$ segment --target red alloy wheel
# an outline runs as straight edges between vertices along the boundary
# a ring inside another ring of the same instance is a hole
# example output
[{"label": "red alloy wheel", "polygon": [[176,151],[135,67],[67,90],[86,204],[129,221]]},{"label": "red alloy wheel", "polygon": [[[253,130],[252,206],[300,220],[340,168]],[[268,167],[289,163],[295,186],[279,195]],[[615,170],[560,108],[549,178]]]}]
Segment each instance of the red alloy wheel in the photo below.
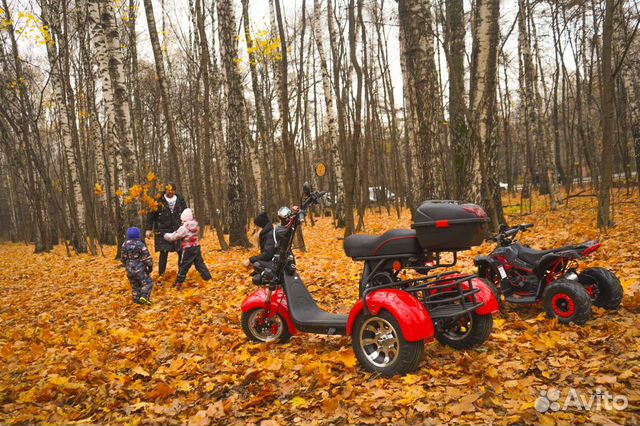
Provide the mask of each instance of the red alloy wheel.
[{"label": "red alloy wheel", "polygon": [[563,293],[559,293],[554,295],[551,301],[551,305],[553,310],[557,316],[565,318],[571,317],[575,312],[575,303],[569,295]]}]

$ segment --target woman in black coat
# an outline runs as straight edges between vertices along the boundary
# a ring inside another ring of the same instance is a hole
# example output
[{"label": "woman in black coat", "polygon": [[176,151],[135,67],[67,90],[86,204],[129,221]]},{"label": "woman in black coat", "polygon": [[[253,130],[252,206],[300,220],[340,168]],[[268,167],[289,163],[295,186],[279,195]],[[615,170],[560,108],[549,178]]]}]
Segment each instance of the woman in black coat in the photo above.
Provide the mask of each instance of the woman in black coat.
[{"label": "woman in black coat", "polygon": [[177,230],[181,224],[180,216],[183,210],[187,208],[184,198],[175,192],[176,186],[171,183],[166,186],[165,194],[158,201],[159,205],[157,210],[148,214],[145,226],[147,238],[154,234],[155,251],[160,252],[158,270],[159,275],[163,275],[165,271],[169,252],[178,252],[178,263],[180,263],[181,255],[180,245],[173,242],[166,241],[162,236],[166,233],[171,233]]}]

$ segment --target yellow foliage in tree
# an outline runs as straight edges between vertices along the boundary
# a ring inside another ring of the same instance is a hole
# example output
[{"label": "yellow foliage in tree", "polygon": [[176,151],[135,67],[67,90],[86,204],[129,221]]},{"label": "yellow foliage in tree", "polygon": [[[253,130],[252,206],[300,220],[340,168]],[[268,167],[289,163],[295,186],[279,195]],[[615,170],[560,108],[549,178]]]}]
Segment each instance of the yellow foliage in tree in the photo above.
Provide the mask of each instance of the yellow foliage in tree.
[{"label": "yellow foliage in tree", "polygon": [[95,195],[99,197],[104,195],[104,190],[102,186],[98,183],[96,183],[94,187],[94,189]]},{"label": "yellow foliage in tree", "polygon": [[140,207],[137,214],[144,215],[151,211],[156,211],[158,208],[158,203],[156,200],[160,198],[165,190],[171,188],[171,184],[165,186],[159,183],[153,184],[153,182],[157,180],[157,175],[152,171],[148,171],[146,178],[146,183],[142,184],[138,184],[131,186],[127,192],[124,202],[127,205],[137,202]]},{"label": "yellow foliage in tree", "polygon": [[260,31],[251,39],[247,41],[248,48],[247,51],[251,56],[252,53],[256,63],[257,62],[264,62],[272,60],[277,61],[282,60],[281,49],[281,42],[280,38],[270,38],[268,31]]}]

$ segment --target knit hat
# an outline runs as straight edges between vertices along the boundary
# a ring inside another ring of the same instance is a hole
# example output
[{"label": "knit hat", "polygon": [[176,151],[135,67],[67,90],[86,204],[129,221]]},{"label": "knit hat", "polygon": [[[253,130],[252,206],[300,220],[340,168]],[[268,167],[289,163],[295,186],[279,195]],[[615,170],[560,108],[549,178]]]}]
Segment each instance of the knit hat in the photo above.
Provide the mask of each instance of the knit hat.
[{"label": "knit hat", "polygon": [[254,218],[254,224],[260,228],[264,228],[270,221],[270,220],[266,212],[263,212]]},{"label": "knit hat", "polygon": [[129,227],[127,231],[127,238],[131,240],[140,239],[141,235],[140,229],[136,227]]},{"label": "knit hat", "polygon": [[182,211],[180,218],[182,222],[185,222],[191,221],[195,218],[194,217],[192,209],[188,208]]}]

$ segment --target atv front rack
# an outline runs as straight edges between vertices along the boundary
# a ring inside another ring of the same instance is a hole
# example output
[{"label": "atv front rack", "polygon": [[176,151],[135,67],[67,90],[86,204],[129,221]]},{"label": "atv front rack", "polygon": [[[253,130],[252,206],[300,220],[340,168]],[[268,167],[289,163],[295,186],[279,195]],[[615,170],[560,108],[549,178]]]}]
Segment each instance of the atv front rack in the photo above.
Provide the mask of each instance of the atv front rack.
[{"label": "atv front rack", "polygon": [[478,275],[458,275],[452,279],[450,275],[459,273],[455,271],[450,271],[435,275],[400,281],[370,287],[365,289],[362,294],[363,303],[365,314],[369,313],[366,301],[367,296],[377,290],[389,288],[396,288],[415,295],[425,307],[433,319],[452,318],[474,311],[484,304],[477,301],[475,296],[481,289],[474,288],[472,281]]}]

